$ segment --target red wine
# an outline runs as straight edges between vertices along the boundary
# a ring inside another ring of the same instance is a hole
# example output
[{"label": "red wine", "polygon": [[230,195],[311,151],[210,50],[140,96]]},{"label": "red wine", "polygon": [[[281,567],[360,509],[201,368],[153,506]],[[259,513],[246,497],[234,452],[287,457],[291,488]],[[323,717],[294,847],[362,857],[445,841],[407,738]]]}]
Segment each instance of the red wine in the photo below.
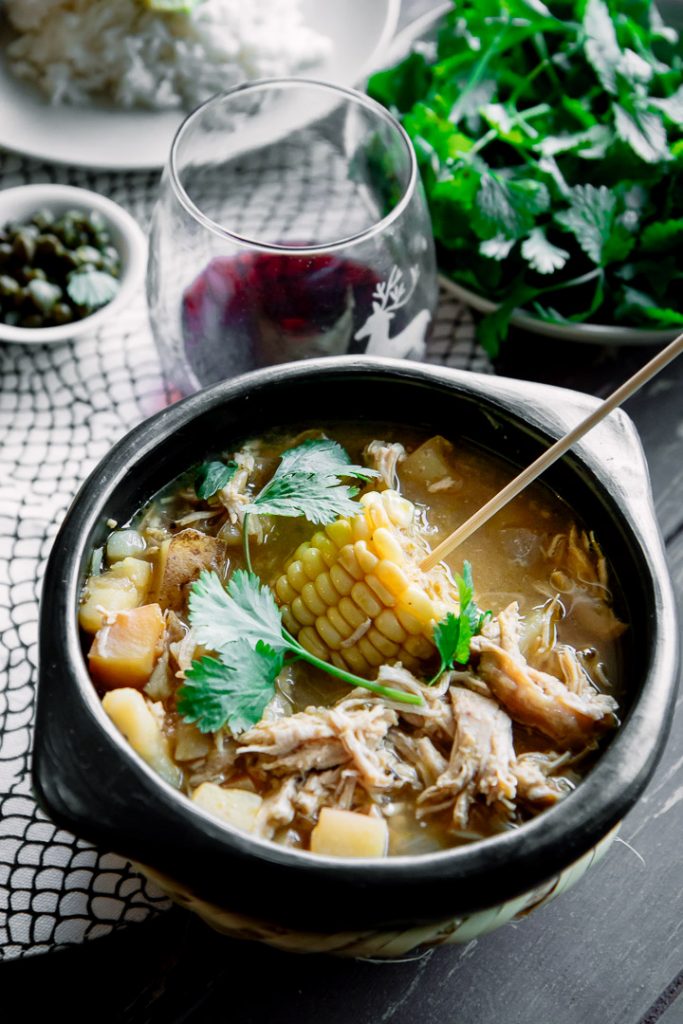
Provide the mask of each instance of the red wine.
[{"label": "red wine", "polygon": [[200,382],[205,384],[257,367],[318,355],[333,355],[364,350],[368,341],[354,338],[372,311],[373,294],[380,280],[373,270],[359,263],[332,255],[304,255],[243,253],[236,257],[215,257],[184,292],[182,303],[182,323],[186,358]]}]

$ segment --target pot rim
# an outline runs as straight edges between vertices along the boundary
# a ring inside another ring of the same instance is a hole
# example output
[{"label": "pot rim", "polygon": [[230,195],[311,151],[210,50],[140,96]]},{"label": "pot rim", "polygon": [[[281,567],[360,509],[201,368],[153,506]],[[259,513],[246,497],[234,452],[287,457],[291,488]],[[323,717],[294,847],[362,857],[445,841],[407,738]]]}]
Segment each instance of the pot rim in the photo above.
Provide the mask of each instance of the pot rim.
[{"label": "pot rim", "polygon": [[[51,622],[50,606],[41,600],[41,650],[56,636],[84,707],[114,743],[137,778],[151,780],[160,800],[178,813],[178,825],[196,827],[237,854],[271,864],[302,869],[318,878],[363,880],[376,885],[418,885],[424,880],[460,878],[476,867],[477,876],[525,862],[527,869],[548,862],[547,878],[560,858],[568,864],[610,830],[633,805],[652,774],[668,733],[668,714],[674,694],[678,660],[678,637],[675,602],[651,502],[640,514],[644,522],[646,512],[652,528],[645,544],[633,518],[622,514],[622,526],[650,573],[643,582],[657,612],[653,626],[650,661],[642,688],[619,729],[574,793],[514,831],[438,852],[373,859],[344,860],[283,848],[269,841],[239,833],[194,805],[187,795],[170,787],[136,754],[106,714],[85,666],[75,612],[86,545],[114,492],[143,459],[199,415],[245,395],[256,396],[261,388],[284,385],[293,379],[336,374],[385,377],[476,397],[537,435],[553,436],[535,408],[529,407],[525,424],[512,400],[515,391],[551,396],[553,392],[587,403],[591,398],[565,389],[393,359],[341,356],[271,367],[218,383],[169,407],[134,428],[111,451],[81,487],[56,538],[44,582],[63,588],[61,606],[67,614]],[[47,797],[44,772],[56,766],[40,757],[33,778],[41,801],[52,816],[87,834],[92,815],[66,812]],[[593,460],[576,447],[572,456],[589,472],[595,488],[610,497]],[[109,830],[114,848],[132,847],[135,838]],[[45,739],[37,737],[36,749],[45,748]],[[41,680],[39,706],[45,689]]]}]

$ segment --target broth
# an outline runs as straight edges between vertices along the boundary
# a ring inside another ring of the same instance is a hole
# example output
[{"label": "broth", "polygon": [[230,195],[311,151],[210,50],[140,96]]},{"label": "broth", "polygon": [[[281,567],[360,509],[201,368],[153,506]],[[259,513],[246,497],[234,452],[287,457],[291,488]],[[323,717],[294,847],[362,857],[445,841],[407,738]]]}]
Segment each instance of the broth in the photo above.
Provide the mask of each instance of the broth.
[{"label": "broth", "polygon": [[[453,579],[471,562],[477,606],[492,613],[470,644],[470,658],[427,687],[440,666],[430,624],[418,637],[407,635],[391,604],[382,620],[372,614],[354,630],[354,617],[328,613],[345,635],[325,656],[347,669],[380,652],[379,662],[391,664],[398,644],[415,684],[399,678],[397,686],[412,686],[430,713],[356,689],[301,659],[285,664],[263,718],[244,733],[246,743],[226,729],[204,735],[179,712],[177,698],[192,658],[213,652],[198,646],[189,626],[188,595],[202,565],[226,580],[246,565],[239,521],[246,498],[198,500],[194,472],[182,474],[149,502],[130,524],[142,540],[135,560],[152,564],[152,572],[139,589],[137,606],[156,600],[163,616],[151,677],[131,680],[123,669],[114,682],[91,657],[93,676],[101,689],[141,692],[162,737],[151,750],[136,748],[170,780],[212,812],[235,826],[292,847],[345,856],[375,855],[384,829],[390,854],[422,853],[483,838],[520,825],[573,790],[594,760],[601,736],[616,725],[622,625],[614,613],[604,560],[595,541],[564,502],[542,485],[535,483],[451,554],[432,595],[458,594]],[[365,424],[325,428],[324,435],[342,444],[354,463],[365,464],[368,443],[380,438],[384,445],[376,459],[388,479],[358,481],[361,488],[389,496],[395,489],[414,506],[414,521],[399,536],[402,559],[434,546],[512,479],[511,467],[501,459],[460,440],[451,443],[410,428]],[[305,544],[322,529],[303,518],[250,515],[252,569],[278,596],[286,626],[300,641],[318,628],[318,619],[289,584],[286,567],[296,551],[321,558]],[[257,494],[276,470],[281,453],[321,431],[269,433],[244,449],[255,462],[244,478],[243,494]],[[196,549],[177,579],[159,565],[170,538],[191,534]],[[314,575],[306,596],[324,609],[322,580]],[[129,718],[108,708],[118,726],[136,744]],[[82,625],[94,603],[87,586],[81,612]],[[124,560],[116,556],[99,580],[105,592],[108,575]],[[391,444],[402,446],[404,453],[391,472]],[[338,579],[355,581],[342,569],[319,563]],[[116,607],[99,631],[115,630]],[[386,672],[365,661],[368,680]],[[318,633],[310,641],[312,654],[326,643]],[[311,733],[292,746],[290,730]],[[350,838],[362,814],[361,839]],[[386,622],[392,640],[377,629]]]}]

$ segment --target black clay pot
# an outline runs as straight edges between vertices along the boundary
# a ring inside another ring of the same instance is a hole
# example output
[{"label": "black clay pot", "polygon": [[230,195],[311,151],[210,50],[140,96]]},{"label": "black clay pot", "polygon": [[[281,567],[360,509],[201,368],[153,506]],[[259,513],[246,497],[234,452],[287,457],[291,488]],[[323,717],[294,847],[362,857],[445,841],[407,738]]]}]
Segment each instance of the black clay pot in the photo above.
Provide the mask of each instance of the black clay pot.
[{"label": "black clay pot", "polygon": [[209,452],[278,425],[324,425],[345,419],[400,422],[470,439],[522,466],[594,407],[593,398],[556,388],[402,362],[346,357],[274,367],[211,387],[154,416],[124,438],[100,464],[78,494],[55,541],[46,572],[40,624],[40,673],[33,776],[39,802],[52,819],[76,834],[146,866],[174,894],[223,929],[296,948],[395,954],[423,941],[466,940],[530,907],[579,876],[641,793],[656,764],[667,735],[677,672],[677,630],[674,600],[653,509],[646,465],[636,431],[624,413],[613,414],[543,478],[598,534],[623,594],[627,619],[640,625],[626,634],[625,678],[626,704],[622,724],[575,793],[519,829],[478,843],[429,855],[370,861],[344,861],[292,851],[236,832],[210,817],[165,783],[135,754],[107,717],[87,673],[76,618],[78,597],[92,548],[104,542],[110,517],[124,523],[157,489]]}]

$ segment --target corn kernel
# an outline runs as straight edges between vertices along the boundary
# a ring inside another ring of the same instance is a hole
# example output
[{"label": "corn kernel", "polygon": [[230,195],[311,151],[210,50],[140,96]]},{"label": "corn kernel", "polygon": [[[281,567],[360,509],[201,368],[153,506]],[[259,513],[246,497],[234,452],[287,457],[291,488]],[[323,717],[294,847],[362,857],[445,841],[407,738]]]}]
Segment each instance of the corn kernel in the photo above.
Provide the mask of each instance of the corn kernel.
[{"label": "corn kernel", "polygon": [[373,544],[378,555],[382,559],[386,559],[400,565],[406,560],[402,549],[391,530],[382,527],[375,530],[372,539]]},{"label": "corn kernel", "polygon": [[301,593],[301,598],[308,609],[311,612],[316,616],[325,614],[327,607],[320,597],[313,583],[309,582],[304,587]]},{"label": "corn kernel", "polygon": [[313,547],[319,550],[328,568],[330,568],[336,563],[338,555],[338,549],[332,540],[322,531],[318,531],[312,538],[310,542]]},{"label": "corn kernel", "polygon": [[370,665],[374,667],[378,667],[383,663],[384,658],[365,635],[358,642],[358,647],[361,653]]},{"label": "corn kernel", "polygon": [[327,617],[344,641],[348,639],[354,631],[336,607],[333,606],[327,609]]},{"label": "corn kernel", "polygon": [[423,625],[408,609],[404,608],[399,604],[395,610],[396,617],[401,625],[408,634],[415,635],[421,634],[423,630]]},{"label": "corn kernel", "polygon": [[411,584],[401,596],[401,604],[409,610],[417,618],[424,624],[430,622],[434,617],[434,612],[432,602],[424,591],[415,584]]},{"label": "corn kernel", "polygon": [[359,650],[357,644],[349,648],[342,648],[339,653],[350,670],[356,674],[361,676],[365,676],[369,674],[371,670],[371,666]]},{"label": "corn kernel", "polygon": [[284,606],[282,609],[282,622],[286,630],[295,637],[300,629],[300,624],[294,617],[289,606]]},{"label": "corn kernel", "polygon": [[359,540],[354,543],[354,552],[358,563],[363,573],[373,572],[378,563],[378,558],[368,549],[366,541]]},{"label": "corn kernel", "polygon": [[399,644],[403,644],[407,638],[407,634],[400,624],[394,612],[386,608],[375,620],[374,625],[382,634],[390,640]]},{"label": "corn kernel", "polygon": [[412,503],[393,490],[387,490],[382,493],[383,503],[391,522],[397,526],[405,528],[409,527],[413,520],[414,512],[414,507]]},{"label": "corn kernel", "polygon": [[326,605],[336,605],[339,600],[339,595],[332,582],[329,572],[324,572],[318,576],[314,584],[316,591]]},{"label": "corn kernel", "polygon": [[400,597],[408,587],[410,582],[406,574],[394,562],[383,559],[378,564],[375,571],[375,575],[380,582],[396,597]]},{"label": "corn kernel", "polygon": [[314,581],[321,572],[325,571],[326,566],[321,552],[315,548],[307,545],[305,550],[300,557],[305,572],[309,580]]},{"label": "corn kernel", "polygon": [[435,649],[433,644],[424,636],[409,636],[406,640],[403,646],[408,653],[419,659],[425,659],[429,657],[433,654]]},{"label": "corn kernel", "polygon": [[323,642],[315,628],[308,626],[304,626],[300,631],[297,638],[299,643],[310,653],[322,660],[329,660],[330,656],[330,651]]},{"label": "corn kernel", "polygon": [[371,535],[371,531],[364,515],[359,515],[354,518],[352,522],[353,536],[354,542],[361,540],[367,541],[370,540]]},{"label": "corn kernel", "polygon": [[353,545],[350,544],[339,551],[339,564],[356,580],[362,580],[365,574],[356,557]]},{"label": "corn kernel", "polygon": [[292,587],[288,580],[287,576],[284,573],[277,581],[275,585],[275,590],[279,601],[283,604],[288,604],[297,596],[297,592]]},{"label": "corn kernel", "polygon": [[346,519],[340,519],[328,525],[325,529],[327,534],[339,548],[342,548],[353,541],[353,530],[350,522]]},{"label": "corn kernel", "polygon": [[360,627],[369,618],[350,597],[343,597],[339,602],[338,609],[354,631]]},{"label": "corn kernel", "polygon": [[329,656],[332,663],[338,668],[342,670],[347,670],[346,664],[341,654],[336,651],[332,651]]},{"label": "corn kernel", "polygon": [[373,619],[381,612],[382,607],[368,587],[364,582],[358,582],[352,588],[351,595],[358,606],[365,615]]},{"label": "corn kernel", "polygon": [[373,573],[366,576],[365,581],[367,585],[379,599],[383,606],[392,607],[396,604],[396,599],[393,595]]},{"label": "corn kernel", "polygon": [[287,578],[290,584],[295,591],[300,592],[308,581],[308,578],[305,573],[302,564],[300,560],[296,560],[292,562],[287,570]]},{"label": "corn kernel", "polygon": [[351,592],[354,585],[354,578],[343,568],[338,564],[334,564],[330,570],[330,577],[335,588],[342,596],[346,596]]},{"label": "corn kernel", "polygon": [[324,643],[333,650],[339,650],[343,639],[326,616],[320,616],[315,621],[316,628]]},{"label": "corn kernel", "polygon": [[291,605],[291,612],[301,625],[312,625],[316,620],[316,616],[308,609],[300,596],[297,596]]},{"label": "corn kernel", "polygon": [[386,658],[395,658],[399,650],[399,645],[389,640],[378,630],[373,625],[365,635],[377,650]]}]

